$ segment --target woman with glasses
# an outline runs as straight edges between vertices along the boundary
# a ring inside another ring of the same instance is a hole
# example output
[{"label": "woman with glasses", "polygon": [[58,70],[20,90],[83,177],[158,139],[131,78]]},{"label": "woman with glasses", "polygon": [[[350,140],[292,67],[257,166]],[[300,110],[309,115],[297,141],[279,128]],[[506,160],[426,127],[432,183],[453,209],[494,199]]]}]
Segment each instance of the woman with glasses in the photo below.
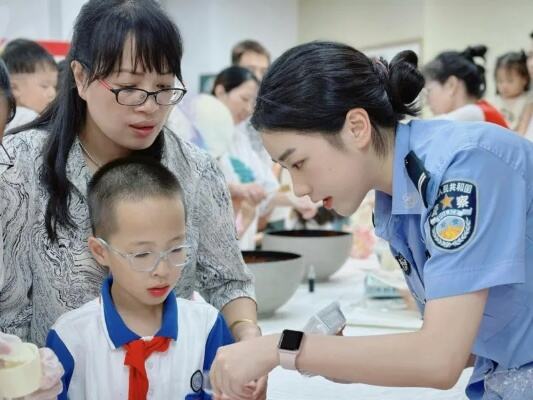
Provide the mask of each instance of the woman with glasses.
[{"label": "woman with glasses", "polygon": [[[177,176],[183,187],[185,200],[190,206],[187,224],[187,239],[194,262],[184,272],[176,287],[176,293],[188,299],[196,288],[207,301],[222,311],[236,339],[241,340],[261,335],[256,323],[256,307],[251,276],[243,263],[236,239],[229,195],[222,175],[213,161],[206,154],[179,140],[165,128],[165,121],[173,105],[179,102],[186,91],[181,79],[182,40],[177,28],[154,0],[90,0],[82,8],[77,18],[67,62],[70,68],[63,76],[57,97],[38,119],[6,138],[6,146],[16,164],[0,180],[1,214],[4,231],[5,283],[0,289],[0,328],[39,344],[43,343],[48,330],[59,315],[96,297],[105,274],[89,253],[86,242],[90,232],[86,193],[90,177],[100,166],[114,159],[133,154],[147,156],[159,160]],[[263,382],[258,387],[258,395],[266,388]]]},{"label": "woman with glasses", "polygon": [[437,120],[400,122],[408,115],[417,115],[416,100],[424,85],[424,79],[417,67],[417,55],[409,50],[399,53],[389,62],[370,59],[350,46],[329,42],[311,42],[288,50],[274,62],[262,81],[251,122],[261,134],[266,149],[272,157],[291,173],[295,195],[306,195],[345,216],[353,214],[369,191],[375,190],[374,224],[376,234],[388,242],[423,317],[423,325],[419,331],[400,334],[347,337],[309,335],[292,330],[220,348],[211,371],[211,383],[216,392],[238,398],[245,390],[246,383],[278,366],[324,376],[332,380],[384,386],[447,388],[454,386],[467,366],[475,366],[466,391],[471,400],[519,400],[531,398],[533,385],[533,144],[495,124]]}]

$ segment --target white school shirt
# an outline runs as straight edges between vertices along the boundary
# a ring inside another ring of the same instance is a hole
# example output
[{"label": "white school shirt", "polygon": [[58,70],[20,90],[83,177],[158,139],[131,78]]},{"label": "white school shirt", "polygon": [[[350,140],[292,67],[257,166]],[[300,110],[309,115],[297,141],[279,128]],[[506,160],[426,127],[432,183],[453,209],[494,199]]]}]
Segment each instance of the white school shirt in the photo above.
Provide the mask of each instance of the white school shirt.
[{"label": "white school shirt", "polygon": [[[101,297],[61,316],[48,334],[46,345],[56,353],[65,370],[62,380],[64,389],[58,399],[84,400],[128,399],[129,367],[124,365],[125,353],[124,345],[140,337],[128,328],[114,306],[110,293],[112,278],[107,278],[102,286]],[[233,339],[221,314],[209,304],[177,298],[171,293],[164,302],[162,326],[155,336],[172,338],[168,351],[152,353],[145,364],[149,385],[147,399],[156,400],[184,399],[189,400],[206,400],[212,398],[204,390],[206,377],[217,350],[221,346],[233,343]]]}]

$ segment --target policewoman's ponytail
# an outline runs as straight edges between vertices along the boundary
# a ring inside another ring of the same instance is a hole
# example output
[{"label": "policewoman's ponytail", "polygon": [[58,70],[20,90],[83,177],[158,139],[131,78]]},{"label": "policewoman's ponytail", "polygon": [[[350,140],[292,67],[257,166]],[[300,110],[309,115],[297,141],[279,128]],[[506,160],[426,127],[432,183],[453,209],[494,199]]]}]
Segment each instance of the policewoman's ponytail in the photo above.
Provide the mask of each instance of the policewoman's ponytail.
[{"label": "policewoman's ponytail", "polygon": [[[386,85],[386,90],[392,107],[396,115],[397,120],[402,120],[406,115],[415,116],[420,110],[415,102],[425,83],[423,76],[417,68],[418,64],[418,56],[412,51],[406,50],[399,53],[393,58],[389,65],[382,57],[378,61],[374,61],[381,76]],[[386,69],[385,75],[383,75],[384,69]]]}]

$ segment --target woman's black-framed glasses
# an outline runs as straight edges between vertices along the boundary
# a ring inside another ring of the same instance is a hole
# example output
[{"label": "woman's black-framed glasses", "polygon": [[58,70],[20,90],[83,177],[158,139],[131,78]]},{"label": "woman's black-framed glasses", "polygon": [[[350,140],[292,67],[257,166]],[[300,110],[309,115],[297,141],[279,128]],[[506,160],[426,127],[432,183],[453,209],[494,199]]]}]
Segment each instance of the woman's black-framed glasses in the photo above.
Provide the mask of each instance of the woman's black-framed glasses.
[{"label": "woman's black-framed glasses", "polygon": [[115,95],[117,103],[127,106],[139,106],[145,103],[149,96],[154,96],[155,102],[160,105],[165,106],[174,105],[180,102],[186,93],[188,91],[184,88],[167,88],[158,90],[153,92],[138,88],[122,88],[118,89],[114,88],[107,82],[102,79],[98,80],[101,84]]}]

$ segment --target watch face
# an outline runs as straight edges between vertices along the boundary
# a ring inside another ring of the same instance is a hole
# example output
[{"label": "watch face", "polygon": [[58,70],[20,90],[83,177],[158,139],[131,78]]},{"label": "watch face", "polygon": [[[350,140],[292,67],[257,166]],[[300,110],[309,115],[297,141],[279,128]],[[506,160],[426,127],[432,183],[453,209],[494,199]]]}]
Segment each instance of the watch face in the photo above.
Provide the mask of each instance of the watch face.
[{"label": "watch face", "polygon": [[295,351],[299,349],[304,333],[300,331],[284,330],[279,344],[279,349],[284,350],[291,351]]}]

